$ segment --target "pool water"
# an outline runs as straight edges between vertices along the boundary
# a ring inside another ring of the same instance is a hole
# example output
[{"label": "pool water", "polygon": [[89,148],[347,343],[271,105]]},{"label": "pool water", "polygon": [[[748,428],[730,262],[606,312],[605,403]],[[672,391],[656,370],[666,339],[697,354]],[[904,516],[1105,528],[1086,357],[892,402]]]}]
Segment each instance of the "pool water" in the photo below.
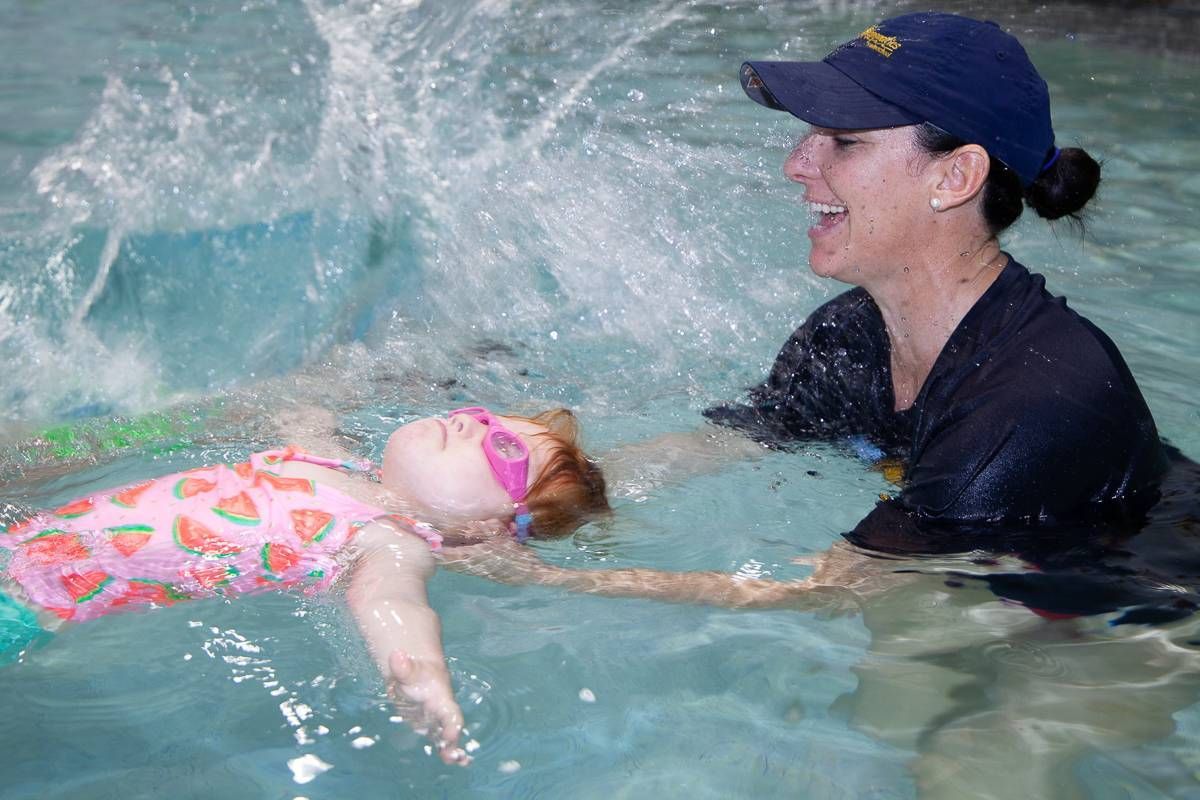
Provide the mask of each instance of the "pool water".
[{"label": "pool water", "polygon": [[[779,166],[801,127],[744,99],[735,75],[742,58],[816,58],[897,6],[847,2],[774,3],[348,2],[71,3],[0,0],[0,407],[2,508],[42,507],[144,476],[242,456],[273,441],[271,408],[300,399],[332,408],[360,452],[376,457],[395,424],[469,401],[505,408],[574,407],[595,453],[697,424],[699,410],[757,380],[807,311],[842,289],[807,273],[806,211]],[[507,587],[441,570],[430,585],[475,760],[468,770],[444,767],[393,714],[339,602],[272,595],[119,616],[49,637],[0,673],[0,797],[717,797],[909,798],[935,777],[962,796],[1200,797],[1200,683],[1193,622],[1119,630],[1101,620],[1048,620],[932,574],[853,615],[733,611],[576,596],[555,589]],[[1105,181],[1085,236],[1027,215],[1004,244],[1117,341],[1165,436],[1192,457],[1200,456],[1200,324],[1195,215],[1200,205],[1200,69],[1193,58],[1123,45],[1110,27],[1063,31],[1018,3],[1000,15],[1020,33],[1050,85],[1059,144],[1078,142],[1105,160]],[[888,484],[847,446],[816,445],[674,482],[647,468],[612,487],[617,516],[561,542],[535,545],[547,562],[583,568],[713,569],[790,580],[808,572],[791,559],[825,549],[865,514]]]}]

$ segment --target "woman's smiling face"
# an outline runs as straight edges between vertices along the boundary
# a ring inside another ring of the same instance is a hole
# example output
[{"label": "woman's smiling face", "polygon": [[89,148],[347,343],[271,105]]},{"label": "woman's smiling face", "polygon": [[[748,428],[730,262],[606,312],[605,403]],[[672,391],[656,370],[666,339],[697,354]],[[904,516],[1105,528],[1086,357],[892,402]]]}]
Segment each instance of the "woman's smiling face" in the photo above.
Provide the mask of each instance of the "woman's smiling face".
[{"label": "woman's smiling face", "polygon": [[881,278],[895,273],[920,241],[922,225],[931,213],[928,202],[937,180],[930,167],[934,162],[914,146],[911,126],[887,129],[843,131],[814,127],[795,147],[784,163],[784,176],[805,186],[805,199],[817,221],[808,231],[811,244],[810,265],[816,274],[867,287]]},{"label": "woman's smiling face", "polygon": [[[430,417],[401,426],[391,436],[385,449],[382,466],[382,481],[387,488],[422,508],[456,520],[505,519],[512,516],[513,502],[493,472],[483,448],[483,439],[489,428],[471,415],[457,414],[450,417]],[[546,463],[552,444],[550,438],[537,435],[548,432],[544,427],[520,418],[498,417],[504,425],[520,436],[530,451],[527,486],[533,483]]]}]

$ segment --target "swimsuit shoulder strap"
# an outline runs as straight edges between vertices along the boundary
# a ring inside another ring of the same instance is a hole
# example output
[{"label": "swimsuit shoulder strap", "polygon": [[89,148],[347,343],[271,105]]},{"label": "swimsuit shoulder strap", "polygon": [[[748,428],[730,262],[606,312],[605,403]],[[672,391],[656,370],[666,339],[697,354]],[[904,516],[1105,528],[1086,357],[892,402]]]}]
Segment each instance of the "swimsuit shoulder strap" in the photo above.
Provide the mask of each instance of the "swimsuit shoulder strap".
[{"label": "swimsuit shoulder strap", "polygon": [[366,459],[344,460],[329,458],[310,454],[298,447],[290,445],[282,449],[265,451],[251,454],[250,463],[256,469],[267,467],[276,466],[285,461],[293,461],[351,472],[359,472],[377,476],[379,471],[373,463]]}]

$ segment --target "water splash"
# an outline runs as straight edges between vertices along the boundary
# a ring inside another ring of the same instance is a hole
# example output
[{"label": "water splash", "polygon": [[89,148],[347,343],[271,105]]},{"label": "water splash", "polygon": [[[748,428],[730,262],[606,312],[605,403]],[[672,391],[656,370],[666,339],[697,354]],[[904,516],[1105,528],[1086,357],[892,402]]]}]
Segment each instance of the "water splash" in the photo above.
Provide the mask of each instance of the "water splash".
[{"label": "water splash", "polygon": [[[744,346],[788,328],[782,311],[812,286],[762,255],[761,242],[787,238],[766,213],[729,217],[748,184],[772,194],[773,168],[719,144],[722,134],[705,126],[730,100],[727,75],[708,75],[704,55],[716,11],[668,1],[632,14],[592,16],[574,7],[488,0],[451,8],[411,2],[305,2],[298,18],[269,3],[247,6],[223,23],[230,44],[216,45],[197,23],[155,29],[149,56],[110,63],[94,109],[68,143],[43,155],[30,174],[36,231],[0,230],[8,260],[22,279],[0,286],[0,350],[17,365],[0,392],[17,418],[42,419],[102,410],[131,413],[161,404],[181,391],[209,391],[309,365],[339,343],[366,338],[381,370],[453,374],[481,340],[499,341],[522,355],[513,371],[571,383],[590,371],[617,381],[622,370],[596,364],[625,352],[686,391],[703,391],[681,367],[699,357],[737,370]],[[669,77],[645,78],[667,43],[680,53]],[[508,394],[529,388],[508,374]],[[631,385],[613,384],[614,402]]]}]

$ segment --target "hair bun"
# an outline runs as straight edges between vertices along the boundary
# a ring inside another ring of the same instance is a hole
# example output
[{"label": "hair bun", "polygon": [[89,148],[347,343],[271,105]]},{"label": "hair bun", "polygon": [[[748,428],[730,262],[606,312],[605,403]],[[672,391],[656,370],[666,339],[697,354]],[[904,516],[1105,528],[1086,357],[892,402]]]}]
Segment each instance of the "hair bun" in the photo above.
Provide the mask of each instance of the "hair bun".
[{"label": "hair bun", "polygon": [[1043,172],[1025,192],[1025,199],[1029,206],[1043,218],[1054,220],[1068,215],[1078,219],[1078,213],[1089,201],[1095,193],[1101,179],[1101,165],[1081,148],[1063,148],[1048,169]]}]

